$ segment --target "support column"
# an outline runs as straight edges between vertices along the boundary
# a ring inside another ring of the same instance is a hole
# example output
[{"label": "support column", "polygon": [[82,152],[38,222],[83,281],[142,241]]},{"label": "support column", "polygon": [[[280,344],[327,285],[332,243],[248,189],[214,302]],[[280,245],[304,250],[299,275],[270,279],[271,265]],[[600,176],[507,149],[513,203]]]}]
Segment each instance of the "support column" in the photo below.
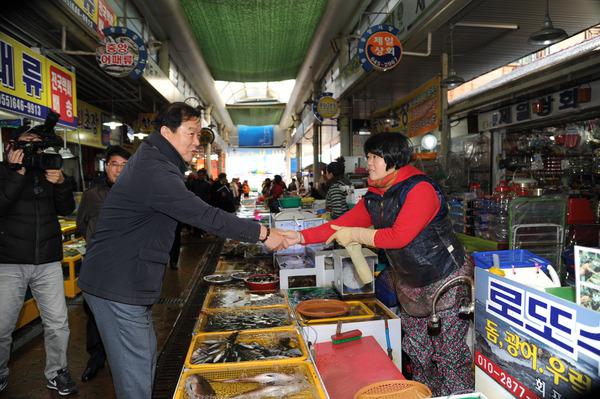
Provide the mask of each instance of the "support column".
[{"label": "support column", "polygon": [[315,188],[320,181],[321,177],[321,172],[319,166],[321,148],[320,147],[321,125],[317,120],[313,125],[313,180]]},{"label": "support column", "polygon": [[[450,126],[449,119],[447,114],[448,106],[447,94],[448,92],[447,88],[443,87],[441,89],[441,121],[440,144],[440,162],[444,172],[447,172],[448,160],[450,149]],[[446,53],[442,53],[441,59],[442,75],[442,79],[445,79],[448,75],[448,56]]]},{"label": "support column", "polygon": [[352,105],[350,100],[346,99],[340,100],[340,108],[341,110],[338,119],[338,126],[340,137],[340,145],[341,155],[345,157],[353,155],[352,152],[352,138],[353,140],[351,129]]}]

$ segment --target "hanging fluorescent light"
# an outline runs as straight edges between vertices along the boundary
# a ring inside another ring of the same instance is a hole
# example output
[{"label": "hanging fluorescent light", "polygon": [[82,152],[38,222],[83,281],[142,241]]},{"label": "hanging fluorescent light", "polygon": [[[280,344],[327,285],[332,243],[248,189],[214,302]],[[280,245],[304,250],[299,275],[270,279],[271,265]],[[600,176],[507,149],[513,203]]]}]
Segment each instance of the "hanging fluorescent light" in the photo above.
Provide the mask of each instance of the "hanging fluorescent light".
[{"label": "hanging fluorescent light", "polygon": [[534,45],[548,45],[553,44],[568,38],[568,34],[562,29],[554,27],[549,15],[549,0],[546,0],[546,9],[545,18],[541,29],[531,34],[528,39],[528,43]]},{"label": "hanging fluorescent light", "polygon": [[427,151],[431,151],[435,149],[437,145],[438,141],[436,136],[430,133],[424,135],[421,140],[421,148]]},{"label": "hanging fluorescent light", "polygon": [[103,122],[104,127],[105,126],[107,126],[112,130],[123,125],[123,123],[117,120],[116,116],[113,114],[108,122]]}]

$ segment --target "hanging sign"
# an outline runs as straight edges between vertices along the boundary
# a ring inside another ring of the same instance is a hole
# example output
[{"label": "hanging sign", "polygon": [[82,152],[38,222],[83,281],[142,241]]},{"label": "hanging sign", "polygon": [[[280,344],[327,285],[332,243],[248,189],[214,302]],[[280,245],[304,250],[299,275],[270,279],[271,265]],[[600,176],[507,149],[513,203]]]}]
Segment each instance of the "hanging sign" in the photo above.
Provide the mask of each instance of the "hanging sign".
[{"label": "hanging sign", "polygon": [[131,30],[123,27],[118,27],[112,26],[102,31],[105,37],[101,46],[97,47],[96,52],[96,59],[101,69],[108,74],[115,77],[123,77],[128,76],[133,79],[139,78],[142,74],[146,65],[148,57],[147,49],[142,39],[138,34]]},{"label": "hanging sign", "polygon": [[76,94],[76,85],[75,74],[43,56],[36,53],[7,35],[0,32],[0,109],[44,121],[50,109],[60,114],[58,125],[73,128],[77,126]]},{"label": "hanging sign", "polygon": [[251,147],[272,146],[274,139],[274,125],[254,126],[238,125],[238,135],[239,147]]},{"label": "hanging sign", "polygon": [[589,395],[591,390],[600,383],[600,313],[577,305],[571,302],[506,278],[493,275],[481,268],[475,268],[476,287],[474,356],[476,368],[476,390],[489,397],[513,397],[521,399],[571,398]]},{"label": "hanging sign", "polygon": [[333,98],[333,94],[329,92],[322,92],[316,99],[313,103],[313,111],[315,118],[322,122],[326,118],[333,118],[338,115],[339,109],[337,100]]},{"label": "hanging sign", "polygon": [[365,71],[369,72],[374,69],[385,72],[394,68],[400,61],[402,57],[402,46],[398,36],[399,30],[393,26],[381,24],[373,26],[366,30],[361,37],[358,50],[359,58],[362,66]]}]

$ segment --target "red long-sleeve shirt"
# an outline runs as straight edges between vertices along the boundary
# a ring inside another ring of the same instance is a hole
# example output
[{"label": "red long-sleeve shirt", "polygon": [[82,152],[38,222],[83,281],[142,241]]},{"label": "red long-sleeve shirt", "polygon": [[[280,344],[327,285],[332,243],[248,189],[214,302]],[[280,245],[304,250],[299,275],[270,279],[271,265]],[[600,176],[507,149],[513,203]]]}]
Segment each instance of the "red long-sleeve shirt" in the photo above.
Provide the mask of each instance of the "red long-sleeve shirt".
[{"label": "red long-sleeve shirt", "polygon": [[[432,185],[426,182],[419,182],[410,191],[392,227],[377,229],[374,241],[376,247],[384,249],[402,248],[407,245],[430,223],[439,211],[441,205],[436,192]],[[304,238],[305,244],[310,244],[324,242],[336,231],[329,226],[333,224],[338,226],[355,227],[368,227],[372,225],[372,221],[364,203],[363,198],[352,209],[333,221],[301,232]],[[399,168],[398,176],[394,184],[405,180],[412,176],[424,173],[410,165]],[[370,186],[369,191],[383,196],[384,191]]]}]

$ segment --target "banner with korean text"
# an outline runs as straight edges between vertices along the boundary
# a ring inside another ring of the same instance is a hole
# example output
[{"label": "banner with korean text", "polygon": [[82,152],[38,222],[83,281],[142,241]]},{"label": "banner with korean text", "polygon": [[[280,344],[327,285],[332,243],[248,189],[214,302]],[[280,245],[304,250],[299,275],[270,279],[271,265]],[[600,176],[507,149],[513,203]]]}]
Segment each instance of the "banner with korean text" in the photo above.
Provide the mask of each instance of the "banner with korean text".
[{"label": "banner with korean text", "polygon": [[487,270],[476,268],[475,339],[476,390],[491,398],[554,399],[582,397],[600,386],[600,313],[582,307],[568,301],[505,278],[490,274]]},{"label": "banner with korean text", "polygon": [[73,128],[77,127],[76,88],[76,81],[75,74],[54,62],[35,52],[7,35],[0,32],[0,109],[27,117],[41,120],[45,119],[50,109],[60,114],[59,126]]}]

